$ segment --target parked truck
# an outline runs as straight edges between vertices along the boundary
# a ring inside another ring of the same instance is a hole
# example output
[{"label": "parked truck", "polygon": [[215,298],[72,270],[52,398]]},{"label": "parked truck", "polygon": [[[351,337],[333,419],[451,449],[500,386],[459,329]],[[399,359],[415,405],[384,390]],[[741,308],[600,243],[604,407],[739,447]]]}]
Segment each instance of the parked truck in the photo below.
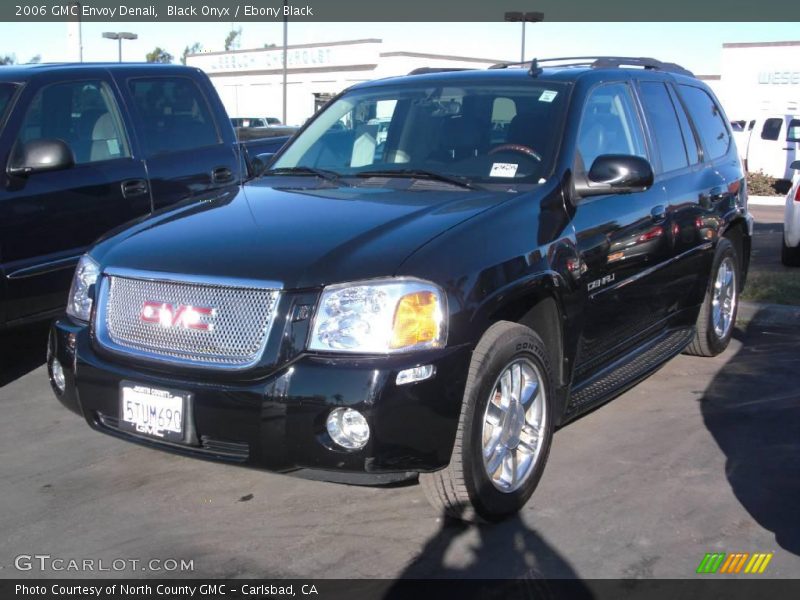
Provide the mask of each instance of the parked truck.
[{"label": "parked truck", "polygon": [[0,68],[0,160],[3,166],[0,187],[0,328],[44,319],[63,312],[74,266],[90,244],[107,231],[182,201],[197,201],[227,186],[237,185],[248,176],[249,157],[281,148],[287,136],[239,143],[225,109],[207,76],[197,68],[172,65],[114,64],[38,65]]}]

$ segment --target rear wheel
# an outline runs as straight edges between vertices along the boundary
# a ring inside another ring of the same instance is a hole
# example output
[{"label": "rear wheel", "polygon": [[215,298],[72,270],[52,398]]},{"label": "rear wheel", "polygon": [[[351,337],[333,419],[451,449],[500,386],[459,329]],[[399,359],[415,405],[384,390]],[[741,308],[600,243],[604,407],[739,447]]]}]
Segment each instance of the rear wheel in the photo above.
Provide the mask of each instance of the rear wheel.
[{"label": "rear wheel", "polygon": [[739,261],[732,243],[725,237],[718,242],[712,266],[711,276],[696,324],[696,334],[694,340],[685,350],[686,354],[709,357],[718,355],[726,349],[732,335],[738,309],[739,281]]},{"label": "rear wheel", "polygon": [[800,245],[793,247],[786,246],[785,234],[782,243],[782,247],[781,258],[782,262],[785,266],[796,267],[800,266]]},{"label": "rear wheel", "polygon": [[553,429],[552,402],[552,376],[544,343],[533,331],[524,326],[502,321],[492,326],[483,337],[473,354],[454,449],[449,466],[435,473],[421,474],[420,481],[430,502],[448,516],[469,521],[496,521],[517,512],[531,496],[539,481],[549,452]]}]

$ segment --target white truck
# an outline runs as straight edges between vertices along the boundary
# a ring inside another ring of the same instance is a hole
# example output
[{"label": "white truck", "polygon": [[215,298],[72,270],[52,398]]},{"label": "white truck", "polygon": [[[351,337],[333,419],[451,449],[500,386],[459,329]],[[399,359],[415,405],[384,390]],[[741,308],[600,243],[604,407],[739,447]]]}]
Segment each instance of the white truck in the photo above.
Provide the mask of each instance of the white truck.
[{"label": "white truck", "polygon": [[752,120],[731,122],[738,149],[748,172],[761,172],[776,179],[791,180],[793,175],[791,164],[800,158],[800,115],[788,114],[766,114]]}]

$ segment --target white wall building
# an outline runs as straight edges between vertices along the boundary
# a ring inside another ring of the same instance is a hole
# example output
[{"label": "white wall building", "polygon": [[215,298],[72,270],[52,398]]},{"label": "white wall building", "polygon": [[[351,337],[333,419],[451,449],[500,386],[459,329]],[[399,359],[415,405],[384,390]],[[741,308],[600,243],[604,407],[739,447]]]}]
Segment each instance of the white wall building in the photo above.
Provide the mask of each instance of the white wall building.
[{"label": "white wall building", "polygon": [[[379,38],[288,46],[287,124],[301,125],[328,98],[355,83],[390,76],[403,75],[418,67],[451,67],[484,68],[501,60],[493,58],[479,58],[387,50]],[[716,75],[700,75],[719,97],[731,120],[749,120],[765,114],[800,114],[800,41],[754,43],[724,43],[721,52],[721,72]],[[210,76],[231,117],[282,117],[282,47],[203,53],[189,56],[186,63],[203,69]]]},{"label": "white wall building", "polygon": [[721,71],[718,81],[708,81],[719,97],[729,117],[733,120],[747,120],[766,114],[800,114],[800,41],[741,43],[723,43],[721,62]]},{"label": "white wall building", "polygon": [[[387,51],[380,38],[287,46],[287,124],[300,125],[322,104],[333,95],[356,83],[386,77],[406,74],[418,67],[485,68],[500,61],[499,59],[463,57],[400,51]],[[199,67],[208,74],[221,97],[229,114],[234,117],[282,117],[283,103],[283,51],[282,47],[221,52],[211,52],[187,56],[187,65]]]}]

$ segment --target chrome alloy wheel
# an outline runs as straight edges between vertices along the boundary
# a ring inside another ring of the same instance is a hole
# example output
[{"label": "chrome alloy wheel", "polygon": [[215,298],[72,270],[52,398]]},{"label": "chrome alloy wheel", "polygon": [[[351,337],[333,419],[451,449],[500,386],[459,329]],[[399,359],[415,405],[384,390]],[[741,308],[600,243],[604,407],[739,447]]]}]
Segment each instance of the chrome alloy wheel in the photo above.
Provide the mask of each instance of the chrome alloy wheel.
[{"label": "chrome alloy wheel", "polygon": [[529,359],[518,358],[504,368],[494,385],[483,416],[482,439],[482,454],[485,471],[495,488],[504,493],[510,493],[520,488],[528,479],[536,466],[544,438],[547,415],[545,389],[539,369]]},{"label": "chrome alloy wheel", "polygon": [[731,328],[737,300],[737,285],[734,259],[727,255],[721,262],[718,268],[714,285],[712,299],[712,317],[715,336],[720,339],[725,338]]}]

